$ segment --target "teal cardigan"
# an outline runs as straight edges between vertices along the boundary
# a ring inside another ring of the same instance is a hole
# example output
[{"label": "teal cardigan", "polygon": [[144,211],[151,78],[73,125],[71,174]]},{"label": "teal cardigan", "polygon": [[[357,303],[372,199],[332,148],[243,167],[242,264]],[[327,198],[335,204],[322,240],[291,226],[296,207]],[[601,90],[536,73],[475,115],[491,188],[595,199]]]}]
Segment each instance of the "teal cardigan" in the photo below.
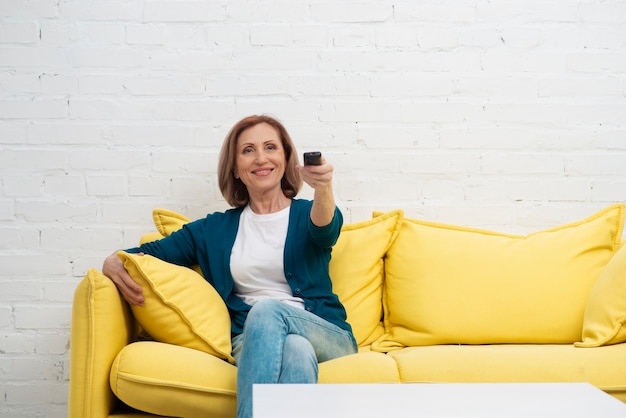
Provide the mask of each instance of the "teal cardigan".
[{"label": "teal cardigan", "polygon": [[[351,333],[351,327],[346,321],[346,311],[337,296],[333,293],[329,270],[332,247],[338,239],[343,222],[342,214],[337,207],[332,222],[324,227],[317,227],[310,221],[310,213],[313,202],[308,200],[292,199],[284,255],[284,273],[295,297],[303,299],[305,309]],[[244,322],[251,307],[234,294],[230,262],[231,251],[238,231],[239,221],[243,208],[236,208],[221,212],[217,212],[185,225],[178,231],[163,239],[126,250],[131,253],[143,252],[174,264],[185,266],[199,265],[205,278],[217,291],[225,302],[230,312],[233,335],[241,334]]]}]

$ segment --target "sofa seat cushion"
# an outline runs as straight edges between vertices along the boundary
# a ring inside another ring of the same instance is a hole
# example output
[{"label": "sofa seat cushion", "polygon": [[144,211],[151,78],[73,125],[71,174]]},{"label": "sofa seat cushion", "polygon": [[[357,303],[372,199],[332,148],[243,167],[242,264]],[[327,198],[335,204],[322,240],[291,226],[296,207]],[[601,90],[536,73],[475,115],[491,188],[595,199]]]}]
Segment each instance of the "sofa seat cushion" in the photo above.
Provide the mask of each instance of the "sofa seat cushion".
[{"label": "sofa seat cushion", "polygon": [[399,369],[400,378],[403,383],[438,382],[460,383],[465,382],[588,382],[621,400],[626,402],[626,343],[589,349],[580,349],[571,344],[520,344],[516,345],[449,345],[409,347],[387,354],[396,361]]},{"label": "sofa seat cushion", "polygon": [[620,246],[624,220],[624,204],[616,204],[580,221],[524,236],[508,234],[405,218],[398,237],[388,251],[385,269],[385,335],[372,345],[376,351],[388,351],[408,346],[443,344],[551,343],[573,343],[581,340],[583,319],[588,297],[596,280]]},{"label": "sofa seat cushion", "polygon": [[229,418],[236,417],[236,366],[214,356],[194,349],[153,341],[145,341],[131,344],[125,347],[116,357],[110,372],[110,382],[111,388],[117,397],[131,407],[157,415],[196,418],[202,416]]},{"label": "sofa seat cushion", "polygon": [[342,357],[320,363],[319,368],[319,383],[330,383],[334,384],[343,383],[399,383],[400,381],[397,365],[393,359],[385,354],[368,351],[364,351],[351,355]]}]

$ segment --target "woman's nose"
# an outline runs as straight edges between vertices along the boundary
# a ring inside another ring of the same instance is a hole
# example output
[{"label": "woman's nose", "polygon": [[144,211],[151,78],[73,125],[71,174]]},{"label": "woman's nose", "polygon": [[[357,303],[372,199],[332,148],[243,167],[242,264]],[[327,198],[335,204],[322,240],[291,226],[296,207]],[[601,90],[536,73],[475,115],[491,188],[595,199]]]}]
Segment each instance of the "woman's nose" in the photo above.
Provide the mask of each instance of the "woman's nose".
[{"label": "woman's nose", "polygon": [[266,153],[263,151],[259,151],[256,155],[256,162],[259,164],[263,163],[267,161]]}]

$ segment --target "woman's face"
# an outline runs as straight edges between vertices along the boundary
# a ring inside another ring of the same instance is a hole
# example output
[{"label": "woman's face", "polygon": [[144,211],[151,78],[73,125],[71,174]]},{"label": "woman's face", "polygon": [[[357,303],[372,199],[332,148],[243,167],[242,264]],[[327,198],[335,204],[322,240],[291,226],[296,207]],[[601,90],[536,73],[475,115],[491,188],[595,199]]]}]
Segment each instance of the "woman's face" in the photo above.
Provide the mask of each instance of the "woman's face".
[{"label": "woman's face", "polygon": [[246,186],[250,195],[257,193],[266,193],[276,189],[282,193],[281,181],[285,172],[286,160],[284,149],[279,134],[270,124],[260,123],[242,131],[237,140],[237,151],[235,177],[240,179]]}]

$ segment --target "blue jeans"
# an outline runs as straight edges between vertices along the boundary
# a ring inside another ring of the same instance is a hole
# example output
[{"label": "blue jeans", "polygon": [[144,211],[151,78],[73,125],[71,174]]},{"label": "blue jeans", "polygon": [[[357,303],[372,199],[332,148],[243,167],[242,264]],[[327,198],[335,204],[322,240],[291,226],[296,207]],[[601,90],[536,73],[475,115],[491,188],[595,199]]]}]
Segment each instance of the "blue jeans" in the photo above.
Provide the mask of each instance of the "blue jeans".
[{"label": "blue jeans", "polygon": [[274,300],[266,300],[256,303],[249,313],[244,326],[244,332],[233,339],[233,355],[238,366],[237,383],[237,418],[252,418],[252,384],[257,383],[317,383],[318,375],[318,363],[357,352],[357,345],[351,333],[305,310]]}]

